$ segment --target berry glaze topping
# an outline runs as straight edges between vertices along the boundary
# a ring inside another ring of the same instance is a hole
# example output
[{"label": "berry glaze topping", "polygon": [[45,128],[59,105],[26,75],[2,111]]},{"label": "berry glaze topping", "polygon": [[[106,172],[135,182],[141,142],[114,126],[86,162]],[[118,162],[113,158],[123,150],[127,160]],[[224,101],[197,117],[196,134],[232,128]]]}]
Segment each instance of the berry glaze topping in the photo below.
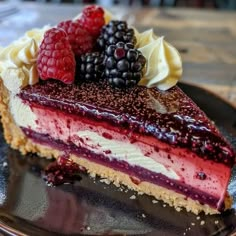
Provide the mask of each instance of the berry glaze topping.
[{"label": "berry glaze topping", "polygon": [[106,80],[102,80],[94,82],[66,85],[58,81],[49,80],[43,81],[33,86],[29,86],[21,90],[18,95],[24,101],[29,104],[33,102],[55,109],[58,109],[67,113],[87,117],[94,120],[107,122],[121,129],[130,133],[134,132],[143,135],[153,136],[162,141],[169,144],[174,147],[180,147],[190,149],[204,159],[211,160],[231,167],[235,163],[233,150],[228,147],[228,143],[222,138],[218,131],[211,122],[199,108],[176,86],[167,91],[160,91],[155,88],[149,89],[145,87],[137,86],[123,90],[112,88]]}]

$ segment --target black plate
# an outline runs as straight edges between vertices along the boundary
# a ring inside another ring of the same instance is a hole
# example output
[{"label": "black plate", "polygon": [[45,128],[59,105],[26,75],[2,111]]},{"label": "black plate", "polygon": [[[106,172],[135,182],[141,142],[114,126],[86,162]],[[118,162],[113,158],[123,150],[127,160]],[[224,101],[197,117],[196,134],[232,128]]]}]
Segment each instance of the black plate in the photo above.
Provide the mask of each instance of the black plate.
[{"label": "black plate", "polygon": [[[40,176],[40,171],[49,162],[34,155],[23,156],[10,148],[6,144],[2,136],[2,131],[0,131],[0,225],[3,232],[15,235],[80,235],[162,235],[170,236],[175,235],[229,235],[236,230],[236,217],[235,213],[236,205],[236,168],[234,170],[229,188],[230,194],[234,196],[234,208],[218,216],[207,216],[203,215],[197,216],[186,211],[176,212],[174,209],[167,206],[162,202],[154,203],[153,198],[145,195],[139,195],[124,188],[118,188],[114,186],[103,183],[98,179],[94,179],[81,173],[82,180],[69,185],[65,185],[58,187],[51,187],[47,186]],[[180,86],[207,114],[216,124],[233,145],[236,148],[236,110],[226,103],[215,96],[199,88],[190,85],[180,84]]]}]

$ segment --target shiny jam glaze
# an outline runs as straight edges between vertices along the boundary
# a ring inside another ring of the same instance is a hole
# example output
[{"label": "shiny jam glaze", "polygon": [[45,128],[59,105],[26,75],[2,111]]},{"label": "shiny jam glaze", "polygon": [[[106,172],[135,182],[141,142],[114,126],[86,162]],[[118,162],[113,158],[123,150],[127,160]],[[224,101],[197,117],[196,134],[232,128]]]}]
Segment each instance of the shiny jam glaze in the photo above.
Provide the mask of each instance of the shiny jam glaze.
[{"label": "shiny jam glaze", "polygon": [[20,91],[19,96],[27,103],[34,102],[52,108],[61,110],[70,114],[86,116],[91,119],[104,121],[116,126],[141,134],[150,135],[172,146],[187,148],[201,157],[207,159],[232,167],[235,161],[233,150],[231,148],[212,123],[190,98],[189,98],[176,86],[167,91],[160,91],[155,88],[147,89],[149,88],[138,86],[125,90],[114,89],[104,80],[94,83],[95,82],[68,85],[52,80],[43,81],[33,86],[29,86]]}]

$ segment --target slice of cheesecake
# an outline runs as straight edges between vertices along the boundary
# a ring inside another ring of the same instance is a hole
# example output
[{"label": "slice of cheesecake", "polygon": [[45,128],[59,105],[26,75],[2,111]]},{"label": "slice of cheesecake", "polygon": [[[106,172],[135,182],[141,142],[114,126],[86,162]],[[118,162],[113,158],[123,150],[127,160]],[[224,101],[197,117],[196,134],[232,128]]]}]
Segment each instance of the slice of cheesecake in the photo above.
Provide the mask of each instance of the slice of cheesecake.
[{"label": "slice of cheesecake", "polygon": [[50,158],[66,155],[75,162],[86,168],[88,172],[127,186],[138,191],[154,196],[177,208],[184,207],[189,211],[196,213],[203,211],[210,214],[222,211],[229,207],[229,199],[227,193],[227,187],[234,162],[234,155],[233,151],[212,123],[200,109],[176,86],[169,90],[164,92],[154,88],[150,89],[139,86],[132,88],[128,91],[114,90],[106,81],[67,85],[57,81],[41,81],[35,85],[26,87],[14,96],[9,96],[9,92],[1,85],[1,111],[6,141],[14,148],[19,149],[22,153],[35,152],[42,156]]},{"label": "slice of cheesecake", "polygon": [[[103,10],[99,7],[94,6],[85,8],[80,19],[62,22],[56,27],[28,31],[26,35],[0,51],[0,109],[5,139],[14,148],[19,150],[24,154],[32,152],[47,158],[56,158],[65,157],[73,161],[93,175],[97,175],[119,184],[123,184],[134,190],[148,194],[160,199],[179,210],[182,207],[197,214],[202,211],[208,214],[218,213],[230,208],[230,198],[226,192],[232,168],[235,162],[235,153],[208,117],[175,85],[182,74],[182,65],[180,57],[176,49],[165,41],[163,37],[156,37],[151,30],[140,34],[127,26],[125,21],[104,21]],[[95,52],[93,42],[97,42]]]}]

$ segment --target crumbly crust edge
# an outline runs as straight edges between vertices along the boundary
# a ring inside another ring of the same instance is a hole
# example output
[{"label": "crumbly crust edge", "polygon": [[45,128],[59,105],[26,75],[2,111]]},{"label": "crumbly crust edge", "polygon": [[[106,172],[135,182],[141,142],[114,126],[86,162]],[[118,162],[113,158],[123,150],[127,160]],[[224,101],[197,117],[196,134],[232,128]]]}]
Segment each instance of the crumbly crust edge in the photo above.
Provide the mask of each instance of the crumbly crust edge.
[{"label": "crumbly crust edge", "polygon": [[[219,214],[220,212],[206,204],[204,206],[197,201],[180,194],[168,189],[153,184],[149,182],[144,181],[137,185],[131,180],[130,176],[122,172],[101,165],[81,157],[70,155],[70,159],[81,166],[84,167],[91,176],[97,175],[103,178],[105,178],[112,182],[116,185],[122,184],[135,191],[144,193],[148,195],[154,196],[156,199],[161,200],[173,207],[179,212],[184,207],[187,211],[198,215],[200,212],[204,212],[206,214]],[[63,154],[63,152],[49,147],[45,145],[38,144],[32,141],[26,137],[20,128],[16,125],[8,107],[9,99],[9,91],[5,87],[0,79],[0,114],[4,132],[4,136],[6,141],[13,149],[17,149],[24,155],[28,153],[36,153],[40,156],[50,159],[53,158],[57,158]],[[231,207],[232,201],[231,197],[227,195],[225,198],[225,204],[227,210]]]}]

